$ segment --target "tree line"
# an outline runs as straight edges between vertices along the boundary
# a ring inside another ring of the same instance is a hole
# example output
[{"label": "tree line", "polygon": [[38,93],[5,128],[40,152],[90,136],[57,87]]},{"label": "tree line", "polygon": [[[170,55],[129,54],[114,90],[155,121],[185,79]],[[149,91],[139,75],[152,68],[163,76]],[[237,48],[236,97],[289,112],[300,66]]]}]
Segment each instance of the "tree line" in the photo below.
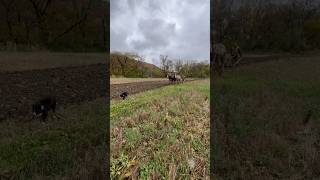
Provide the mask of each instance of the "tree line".
[{"label": "tree line", "polygon": [[0,48],[3,50],[37,50],[42,49],[58,51],[105,51],[109,40],[108,34],[109,28],[107,20],[108,16],[109,1],[101,0],[72,0],[68,1],[60,0],[0,0],[0,31],[2,32],[0,35]]},{"label": "tree line", "polygon": [[165,75],[171,72],[175,72],[187,78],[209,78],[210,76],[210,64],[204,61],[203,62],[199,62],[195,60],[186,60],[176,59],[178,60],[169,59],[167,55],[160,55],[161,69]]},{"label": "tree line", "polygon": [[240,1],[230,0],[215,0],[211,3],[212,17],[211,19],[212,23],[212,39],[214,43],[223,43],[229,48],[233,43],[237,43],[241,48],[247,51],[281,51],[298,52],[306,50],[316,50],[320,49],[320,2],[317,0],[294,0],[286,1],[264,0],[244,0]]},{"label": "tree line", "polygon": [[199,62],[195,60],[185,60],[177,59],[179,60],[170,59],[165,55],[160,55],[160,60],[161,64],[160,67],[152,64],[146,63],[145,57],[133,52],[117,52],[115,51],[110,53],[110,75],[114,77],[120,77],[141,78],[145,78],[149,77],[156,78],[165,78],[169,73],[174,72],[183,76],[187,78],[210,78],[210,66],[209,62]]},{"label": "tree line", "polygon": [[111,76],[125,77],[136,78],[157,77],[157,78],[164,77],[164,75],[161,70],[157,67],[153,65],[146,63],[145,64],[145,59],[144,57],[132,52],[111,52],[110,55],[110,72]]}]

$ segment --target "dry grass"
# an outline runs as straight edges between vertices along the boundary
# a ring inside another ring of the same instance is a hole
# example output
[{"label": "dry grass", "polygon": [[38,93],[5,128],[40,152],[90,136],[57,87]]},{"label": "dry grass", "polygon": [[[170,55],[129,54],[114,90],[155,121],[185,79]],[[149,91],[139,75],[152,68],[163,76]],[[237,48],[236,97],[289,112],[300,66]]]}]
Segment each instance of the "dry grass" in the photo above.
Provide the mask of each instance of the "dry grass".
[{"label": "dry grass", "polygon": [[[296,57],[269,62],[259,63],[241,67],[226,73],[224,77],[215,80],[215,89],[213,89],[213,94],[215,114],[213,114],[215,120],[215,128],[212,132],[215,138],[215,142],[213,146],[216,179],[313,179],[320,176],[320,135],[320,58],[317,57],[301,58]],[[311,109],[312,115],[309,123],[305,126],[303,122]]]},{"label": "dry grass", "polygon": [[131,97],[128,101],[112,101],[111,112],[111,167],[112,179],[124,178],[139,179],[209,179],[209,98],[209,80],[203,80],[194,82],[171,86],[161,88]]},{"label": "dry grass", "polygon": [[42,52],[0,52],[0,71],[10,72],[15,71],[20,71],[36,69],[45,69],[50,68],[70,66],[85,65],[101,63],[105,63],[107,58],[107,54],[103,53],[64,53]]}]

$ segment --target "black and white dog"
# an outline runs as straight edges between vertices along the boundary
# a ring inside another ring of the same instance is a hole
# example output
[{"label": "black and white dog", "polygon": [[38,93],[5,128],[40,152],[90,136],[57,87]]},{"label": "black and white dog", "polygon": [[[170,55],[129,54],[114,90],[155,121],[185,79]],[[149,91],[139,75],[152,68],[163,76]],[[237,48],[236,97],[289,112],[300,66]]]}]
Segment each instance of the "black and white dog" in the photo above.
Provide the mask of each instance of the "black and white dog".
[{"label": "black and white dog", "polygon": [[120,94],[120,96],[124,101],[128,95],[128,92],[124,92]]},{"label": "black and white dog", "polygon": [[48,96],[48,97],[41,99],[36,103],[32,105],[32,107],[33,119],[37,117],[41,116],[41,121],[45,122],[48,116],[48,112],[51,110],[54,114],[55,112],[57,103],[56,102],[56,98],[51,96]]}]

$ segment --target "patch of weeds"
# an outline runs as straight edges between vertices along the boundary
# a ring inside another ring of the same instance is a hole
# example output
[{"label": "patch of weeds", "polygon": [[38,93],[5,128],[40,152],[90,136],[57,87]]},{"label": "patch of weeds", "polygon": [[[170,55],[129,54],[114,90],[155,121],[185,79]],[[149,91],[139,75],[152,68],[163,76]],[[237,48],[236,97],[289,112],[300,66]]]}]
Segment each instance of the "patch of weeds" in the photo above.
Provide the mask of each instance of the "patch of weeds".
[{"label": "patch of weeds", "polygon": [[161,152],[165,150],[166,150],[167,146],[165,143],[161,142],[155,145],[155,149],[159,152]]},{"label": "patch of weeds", "polygon": [[190,98],[189,97],[182,94],[179,96],[179,99],[182,107],[188,104],[190,101],[189,102]]},{"label": "patch of weeds", "polygon": [[147,124],[142,124],[140,127],[142,133],[144,137],[152,137],[156,128],[154,124],[153,123],[149,123]]},{"label": "patch of weeds", "polygon": [[157,118],[158,117],[158,113],[154,111],[148,111],[151,119]]},{"label": "patch of weeds", "polygon": [[200,89],[198,90],[201,94],[201,95],[209,98],[210,96],[210,86],[204,85],[202,85],[198,87]]},{"label": "patch of weeds", "polygon": [[195,151],[202,152],[202,151],[204,147],[203,143],[202,143],[201,139],[197,138],[194,138],[192,142],[192,146]]},{"label": "patch of weeds", "polygon": [[164,164],[159,156],[158,156],[154,159],[149,161],[141,167],[140,174],[140,179],[147,180],[152,179],[152,176],[157,173],[160,179],[165,179],[166,165]]},{"label": "patch of weeds", "polygon": [[183,122],[181,118],[177,117],[175,118],[171,121],[171,126],[176,129],[179,130],[181,130],[183,127]]},{"label": "patch of weeds", "polygon": [[172,144],[176,144],[178,140],[179,131],[176,129],[172,129],[172,131],[169,135],[169,137],[168,142]]},{"label": "patch of weeds", "polygon": [[184,162],[178,166],[177,174],[177,178],[185,179],[189,179],[190,177],[190,168],[187,162]]},{"label": "patch of weeds", "polygon": [[167,116],[164,114],[159,114],[158,118],[158,122],[162,123],[163,125],[167,120]]},{"label": "patch of weeds", "polygon": [[177,116],[179,114],[179,110],[176,104],[173,104],[169,106],[168,111],[169,115],[172,116]]},{"label": "patch of weeds", "polygon": [[141,141],[142,137],[142,135],[140,131],[139,132],[139,128],[130,128],[126,129],[125,135],[126,143],[128,148],[131,149],[135,148],[136,145]]},{"label": "patch of weeds", "polygon": [[127,168],[129,163],[129,159],[127,155],[124,155],[122,152],[119,157],[120,158],[114,159],[113,159],[110,170],[111,178],[112,179],[119,179],[121,176],[123,172]]}]

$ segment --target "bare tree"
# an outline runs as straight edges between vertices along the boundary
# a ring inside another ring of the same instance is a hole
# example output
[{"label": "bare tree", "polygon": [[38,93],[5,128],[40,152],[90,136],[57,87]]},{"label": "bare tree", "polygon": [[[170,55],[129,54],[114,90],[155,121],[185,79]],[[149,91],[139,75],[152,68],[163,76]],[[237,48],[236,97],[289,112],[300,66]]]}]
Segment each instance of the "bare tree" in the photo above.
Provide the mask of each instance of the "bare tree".
[{"label": "bare tree", "polygon": [[216,43],[220,43],[223,41],[224,35],[224,30],[226,27],[228,23],[228,17],[231,11],[231,9],[233,5],[233,0],[213,0],[213,3],[211,3],[211,13],[212,13],[211,17],[214,17],[211,19],[212,31],[212,42]]},{"label": "bare tree", "polygon": [[175,71],[179,73],[181,73],[181,70],[183,65],[183,61],[180,59],[176,60],[176,61],[174,65]]},{"label": "bare tree", "polygon": [[85,49],[105,50],[108,46],[108,27],[107,23],[109,0],[72,0],[68,1],[56,0],[0,0],[0,29],[2,33],[0,36],[0,42],[4,48],[6,43],[11,44],[19,44],[18,48],[33,47],[38,47],[47,49],[62,50],[66,48],[69,50],[87,50]]},{"label": "bare tree", "polygon": [[160,55],[161,66],[163,73],[167,74],[169,70],[169,67],[167,63],[168,63],[168,56],[166,55]]},{"label": "bare tree", "polygon": [[174,64],[172,60],[167,60],[167,66],[169,71],[173,71],[174,69]]},{"label": "bare tree", "polygon": [[35,14],[37,21],[38,27],[40,31],[40,38],[42,42],[45,46],[48,46],[49,41],[49,37],[48,28],[46,22],[47,13],[52,0],[28,0],[32,5],[34,14]]},{"label": "bare tree", "polygon": [[[51,42],[52,43],[58,39],[62,37],[66,34],[70,32],[75,28],[78,26],[80,26],[84,23],[85,23],[89,14],[90,9],[91,11],[91,6],[93,1],[91,0],[87,0],[89,1],[84,2],[81,7],[80,10],[81,8],[80,14],[76,21],[74,22],[61,33],[54,38],[53,39]],[[75,4],[77,4],[75,0],[74,3]]]},{"label": "bare tree", "polygon": [[6,0],[0,0],[0,3],[3,8],[5,11],[5,17],[7,26],[10,39],[13,40],[15,39],[13,32],[12,23],[10,16],[13,10],[13,6],[15,2],[15,0],[8,1]]},{"label": "bare tree", "polygon": [[101,0],[100,1],[100,9],[101,7],[100,11],[101,27],[101,40],[102,38],[101,43],[102,43],[101,47],[104,49],[108,48],[107,47],[107,24],[106,20],[109,15],[107,13],[109,12],[108,8],[109,10],[109,1]]}]

